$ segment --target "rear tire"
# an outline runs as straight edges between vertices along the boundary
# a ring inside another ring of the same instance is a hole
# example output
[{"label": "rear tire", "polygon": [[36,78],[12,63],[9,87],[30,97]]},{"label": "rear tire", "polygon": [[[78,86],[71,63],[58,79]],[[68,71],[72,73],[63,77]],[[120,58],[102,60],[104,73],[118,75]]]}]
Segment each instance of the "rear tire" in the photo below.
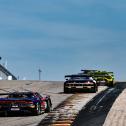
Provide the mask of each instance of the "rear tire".
[{"label": "rear tire", "polygon": [[93,93],[96,93],[98,90],[98,86],[94,86],[93,91]]},{"label": "rear tire", "polygon": [[64,93],[69,93],[69,90],[68,89],[64,87]]},{"label": "rear tire", "polygon": [[52,109],[51,101],[49,100],[46,101],[46,106],[47,106],[45,110],[46,113],[50,112]]},{"label": "rear tire", "polygon": [[41,108],[40,103],[36,103],[35,113],[33,114],[38,115],[42,114],[41,113]]},{"label": "rear tire", "polygon": [[4,113],[5,118],[6,117],[8,116],[8,112],[6,110]]},{"label": "rear tire", "polygon": [[110,87],[113,87],[114,86],[114,82],[112,81],[111,80]]},{"label": "rear tire", "polygon": [[113,87],[114,85],[113,81],[110,82],[106,85],[109,87]]}]

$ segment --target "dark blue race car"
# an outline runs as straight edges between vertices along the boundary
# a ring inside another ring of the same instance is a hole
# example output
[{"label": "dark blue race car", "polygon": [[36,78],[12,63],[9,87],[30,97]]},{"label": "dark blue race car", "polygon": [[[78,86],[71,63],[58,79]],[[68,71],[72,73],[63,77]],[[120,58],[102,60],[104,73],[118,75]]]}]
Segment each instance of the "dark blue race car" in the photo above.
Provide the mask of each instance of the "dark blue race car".
[{"label": "dark blue race car", "polygon": [[0,112],[3,112],[7,114],[9,112],[30,112],[36,115],[39,115],[44,112],[50,112],[52,107],[52,104],[50,96],[45,95],[41,95],[37,92],[14,92],[10,93],[1,93],[0,96]]}]

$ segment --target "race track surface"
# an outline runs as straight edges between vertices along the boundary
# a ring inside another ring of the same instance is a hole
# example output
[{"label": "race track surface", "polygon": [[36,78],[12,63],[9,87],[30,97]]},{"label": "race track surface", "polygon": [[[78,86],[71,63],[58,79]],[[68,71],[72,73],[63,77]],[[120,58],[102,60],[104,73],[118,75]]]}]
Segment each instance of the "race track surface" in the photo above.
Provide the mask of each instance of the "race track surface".
[{"label": "race track surface", "polygon": [[[66,99],[70,97],[75,97],[72,95],[76,95],[74,96],[77,97],[76,94],[65,94],[63,92],[63,82],[55,81],[49,81],[51,82],[43,81],[45,82],[39,81],[0,81],[0,92],[17,91],[25,91],[27,90],[40,92],[38,93],[43,94],[47,94],[51,96],[52,101],[54,110],[58,109],[59,111],[60,109],[60,105],[62,105],[61,103]],[[40,126],[45,118],[46,117],[48,117],[48,113],[37,116],[34,116],[22,114],[18,114],[8,115],[7,117],[3,116],[0,117],[0,126],[35,126]],[[96,95],[98,94],[96,93],[85,93],[80,95],[84,96],[83,97],[83,99],[80,98],[81,105],[78,109],[76,115],[80,109],[81,110],[82,107]],[[105,89],[107,87],[99,87],[99,92]],[[78,106],[78,102],[74,105],[77,106]],[[48,126],[47,124],[46,126]],[[82,100],[84,101],[81,101]],[[55,115],[55,112],[54,113]]]},{"label": "race track surface", "polygon": [[[50,82],[32,81],[0,81],[0,93],[11,91],[27,91],[25,90],[37,91],[41,94],[46,94],[50,95],[52,100],[53,106],[53,108],[57,106],[57,105],[63,101],[68,97],[72,95],[73,94],[63,94],[63,82],[58,82],[54,81]],[[34,116],[22,114],[15,114],[11,115],[6,116],[8,117],[2,116],[0,118],[0,126],[34,126],[38,125],[41,121],[47,114],[43,114],[38,116]]]},{"label": "race track surface", "polygon": [[[125,105],[125,101],[124,99],[126,92],[124,90],[126,86],[126,83],[118,83],[116,87],[112,88],[109,88],[105,86],[99,86],[98,91],[97,93],[76,93],[64,94],[63,91],[63,82],[57,81],[5,81],[0,81],[0,93],[14,91],[36,91],[40,93],[41,94],[46,94],[50,95],[52,100],[53,108],[52,112],[47,114],[47,113],[37,116],[33,116],[29,114],[23,114],[19,113],[7,115],[8,116],[0,115],[0,126],[67,126],[102,126],[106,126],[110,125],[115,126],[114,116],[113,113],[118,117],[118,113],[114,113],[115,108],[113,107],[115,106],[119,109],[115,111],[117,111],[121,108],[119,108],[120,99],[116,101],[118,104],[115,103],[115,100],[120,96],[121,92],[125,92],[121,95],[122,97],[124,102],[122,103],[124,109]],[[121,122],[118,118],[119,126],[123,126],[122,123],[125,126],[124,120],[122,121]],[[114,117],[111,120],[110,117]],[[125,115],[123,110],[122,114],[124,114]],[[121,113],[122,111],[118,111]],[[62,125],[65,124],[67,125]]]}]

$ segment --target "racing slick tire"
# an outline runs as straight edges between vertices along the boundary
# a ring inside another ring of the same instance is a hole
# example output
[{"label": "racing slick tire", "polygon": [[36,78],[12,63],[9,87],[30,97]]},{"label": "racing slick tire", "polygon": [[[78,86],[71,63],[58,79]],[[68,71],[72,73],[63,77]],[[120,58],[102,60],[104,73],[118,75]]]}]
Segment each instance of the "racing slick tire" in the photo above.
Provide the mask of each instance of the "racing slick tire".
[{"label": "racing slick tire", "polygon": [[96,93],[98,90],[98,86],[94,86],[93,90],[91,91],[94,93]]},{"label": "racing slick tire", "polygon": [[73,91],[69,88],[64,87],[64,93],[71,93]]},{"label": "racing slick tire", "polygon": [[46,102],[46,106],[45,113],[51,112],[52,108],[52,105],[50,100],[47,100]]},{"label": "racing slick tire", "polygon": [[40,115],[41,113],[41,107],[40,103],[36,103],[36,106],[34,114],[36,115]]},{"label": "racing slick tire", "polygon": [[64,87],[64,93],[69,93],[69,90],[68,89]]},{"label": "racing slick tire", "polygon": [[109,85],[109,87],[113,87],[114,86],[114,82],[112,80]]},{"label": "racing slick tire", "polygon": [[108,87],[113,87],[114,86],[114,82],[112,81],[106,84]]},{"label": "racing slick tire", "polygon": [[8,116],[8,112],[6,110],[4,113],[5,118],[6,117]]}]

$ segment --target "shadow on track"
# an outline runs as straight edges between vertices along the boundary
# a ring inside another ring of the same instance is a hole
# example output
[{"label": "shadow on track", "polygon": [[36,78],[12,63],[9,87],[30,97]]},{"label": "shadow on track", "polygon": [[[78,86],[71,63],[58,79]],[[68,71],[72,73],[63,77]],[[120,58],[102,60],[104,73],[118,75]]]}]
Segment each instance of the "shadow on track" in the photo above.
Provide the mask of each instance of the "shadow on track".
[{"label": "shadow on track", "polygon": [[104,91],[100,93],[96,96],[89,102],[85,105],[76,118],[73,124],[71,125],[74,126],[101,126],[103,125],[107,115],[113,104],[116,99],[119,95],[126,87],[126,83],[124,82],[120,83],[118,82],[114,88],[109,88]]},{"label": "shadow on track", "polygon": [[26,113],[14,112],[11,113],[11,112],[7,113],[0,113],[0,117],[27,117],[34,116],[34,115],[30,113]]}]

